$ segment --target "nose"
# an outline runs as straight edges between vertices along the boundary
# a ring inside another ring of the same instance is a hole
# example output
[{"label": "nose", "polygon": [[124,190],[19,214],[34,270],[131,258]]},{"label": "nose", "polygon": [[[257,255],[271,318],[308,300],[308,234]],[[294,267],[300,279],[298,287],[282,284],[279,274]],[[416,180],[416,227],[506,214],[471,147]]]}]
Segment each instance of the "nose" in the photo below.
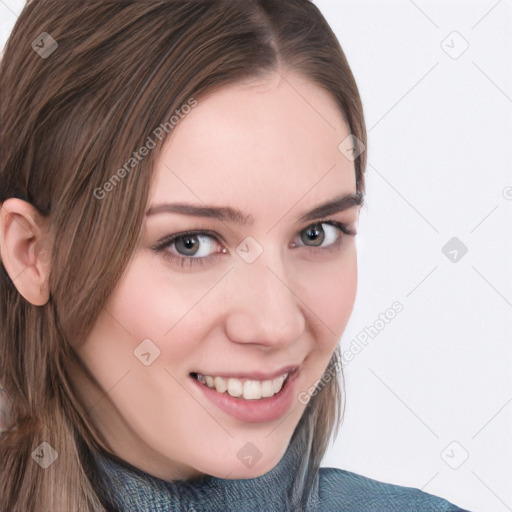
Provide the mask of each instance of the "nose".
[{"label": "nose", "polygon": [[286,277],[286,273],[282,264],[277,258],[271,260],[262,256],[257,261],[250,264],[243,262],[232,272],[233,283],[232,296],[226,321],[226,334],[232,342],[257,344],[272,347],[284,347],[295,341],[305,330],[305,319],[302,311],[300,298],[294,292],[291,280]]}]

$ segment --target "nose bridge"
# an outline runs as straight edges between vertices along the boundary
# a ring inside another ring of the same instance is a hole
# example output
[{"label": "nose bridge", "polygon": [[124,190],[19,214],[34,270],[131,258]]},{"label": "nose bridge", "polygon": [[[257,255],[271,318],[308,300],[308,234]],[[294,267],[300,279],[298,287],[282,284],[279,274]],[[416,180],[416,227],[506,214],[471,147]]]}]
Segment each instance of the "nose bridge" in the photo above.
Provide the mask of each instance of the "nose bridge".
[{"label": "nose bridge", "polygon": [[300,302],[293,292],[292,284],[287,277],[282,259],[278,251],[272,253],[266,250],[253,263],[248,263],[242,260],[238,262],[234,275],[237,281],[230,314],[227,321],[228,334],[233,341],[242,341],[251,343],[270,344],[285,344],[297,338],[304,329],[305,322],[300,306]]}]

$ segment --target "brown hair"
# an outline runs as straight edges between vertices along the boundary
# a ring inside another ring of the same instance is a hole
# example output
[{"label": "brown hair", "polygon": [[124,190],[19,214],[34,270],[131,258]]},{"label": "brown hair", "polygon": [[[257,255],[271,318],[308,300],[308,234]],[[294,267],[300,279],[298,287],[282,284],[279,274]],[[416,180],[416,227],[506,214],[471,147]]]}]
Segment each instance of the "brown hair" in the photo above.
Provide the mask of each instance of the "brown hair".
[{"label": "brown hair", "polygon": [[[0,434],[0,509],[4,512],[55,512],[111,510],[96,478],[91,453],[108,447],[72,388],[69,375],[72,364],[81,364],[71,346],[83,342],[138,245],[154,165],[166,137],[101,201],[95,194],[147,139],[150,134],[191,98],[199,98],[223,86],[285,68],[296,71],[326,90],[336,101],[352,134],[366,145],[366,133],[361,102],[352,73],[336,37],[317,8],[309,0],[91,0],[72,2],[59,0],[29,0],[18,19],[5,48],[0,67],[0,203],[13,196],[31,203],[48,221],[51,238],[50,300],[42,306],[34,306],[20,295],[4,266],[0,265],[0,381],[11,401],[13,427]],[[333,377],[321,392],[310,400],[294,434],[303,436],[306,465],[298,473],[309,482],[315,476],[333,431],[336,435],[343,414],[341,384]],[[31,458],[31,453],[45,440],[59,453],[59,460],[44,471]],[[32,44],[48,32],[59,46],[45,59]],[[357,191],[364,194],[365,151],[355,161]],[[336,373],[341,364],[338,346],[325,372]]]}]

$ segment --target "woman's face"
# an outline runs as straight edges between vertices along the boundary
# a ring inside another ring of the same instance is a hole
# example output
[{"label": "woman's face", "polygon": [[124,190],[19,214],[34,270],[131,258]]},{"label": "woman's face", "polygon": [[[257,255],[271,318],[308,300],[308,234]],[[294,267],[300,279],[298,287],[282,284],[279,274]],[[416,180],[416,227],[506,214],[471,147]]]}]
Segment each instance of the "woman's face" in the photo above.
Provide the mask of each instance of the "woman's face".
[{"label": "woman's face", "polygon": [[[149,473],[168,480],[208,474],[223,478],[251,478],[266,473],[279,462],[306,407],[306,396],[321,377],[352,312],[357,286],[356,240],[340,228],[356,229],[359,209],[356,202],[338,200],[356,193],[354,163],[337,148],[350,133],[335,102],[321,89],[291,72],[225,88],[199,100],[197,106],[175,127],[158,162],[148,202],[143,239],[79,353],[98,383],[101,391],[75,377],[94,421],[119,457]],[[271,379],[285,373],[291,373],[281,392],[270,398],[281,382]],[[193,372],[208,376],[205,385],[192,376]],[[212,380],[220,389],[209,389]],[[230,386],[222,395],[222,384]],[[138,179],[134,174],[123,179]]]}]

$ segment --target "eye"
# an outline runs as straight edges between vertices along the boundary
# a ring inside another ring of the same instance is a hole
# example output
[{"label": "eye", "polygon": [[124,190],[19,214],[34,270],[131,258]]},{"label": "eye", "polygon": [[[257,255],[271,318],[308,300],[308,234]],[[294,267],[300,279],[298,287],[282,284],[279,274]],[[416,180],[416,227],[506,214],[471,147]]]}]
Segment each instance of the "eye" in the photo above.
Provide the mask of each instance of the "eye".
[{"label": "eye", "polygon": [[209,258],[226,252],[226,249],[221,246],[216,236],[203,231],[198,232],[188,232],[171,235],[165,238],[152,248],[157,252],[162,253],[164,257],[182,266],[205,263]]},{"label": "eye", "polygon": [[[227,254],[227,250],[219,240],[219,236],[213,232],[204,231],[193,231],[174,234],[167,236],[152,247],[155,252],[160,253],[167,259],[183,267],[209,263],[213,258]],[[356,232],[348,228],[345,224],[334,221],[322,221],[309,226],[296,235],[301,241],[291,243],[289,247],[309,247],[312,251],[319,250],[333,250],[341,245],[344,235],[355,235]]]},{"label": "eye", "polygon": [[298,244],[294,242],[291,247],[304,246],[315,248],[328,248],[342,242],[343,234],[350,235],[356,235],[355,231],[350,230],[346,225],[335,221],[325,221],[323,222],[319,222],[309,226],[299,234],[300,243]]},{"label": "eye", "polygon": [[197,234],[195,235],[184,235],[176,238],[173,244],[177,252],[182,256],[205,257],[209,255],[212,248],[215,244],[211,236]]}]

